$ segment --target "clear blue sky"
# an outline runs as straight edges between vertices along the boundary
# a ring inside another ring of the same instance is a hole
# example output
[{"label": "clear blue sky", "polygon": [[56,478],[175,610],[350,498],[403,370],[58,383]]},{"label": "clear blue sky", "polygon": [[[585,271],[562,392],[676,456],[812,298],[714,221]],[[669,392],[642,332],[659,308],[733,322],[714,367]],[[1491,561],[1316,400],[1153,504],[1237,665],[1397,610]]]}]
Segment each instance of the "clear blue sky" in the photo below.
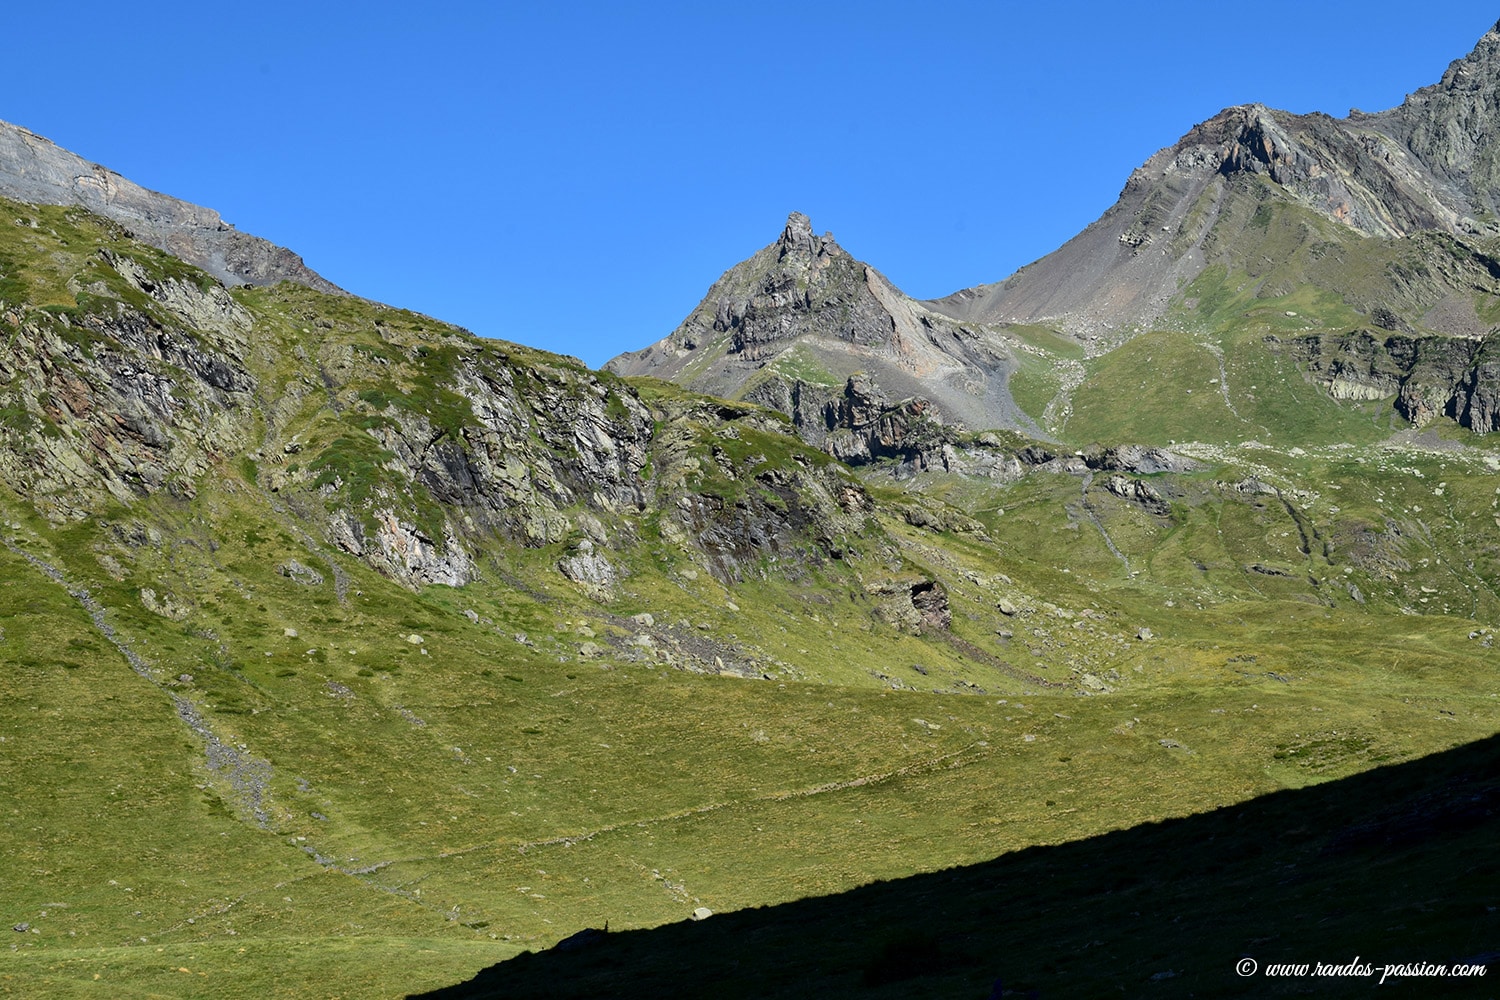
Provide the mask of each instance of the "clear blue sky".
[{"label": "clear blue sky", "polygon": [[594,365],[668,334],[721,272],[777,237],[788,211],[799,210],[914,296],[934,297],[1001,277],[1059,245],[1110,206],[1133,167],[1224,106],[1255,101],[1294,111],[1381,110],[1436,79],[1500,17],[1500,7],[1473,2],[1058,3],[964,2],[562,3],[526,2],[141,4],[79,0],[70,4],[5,3],[0,20],[7,51],[0,63],[0,115],[146,186],[215,208],[241,228],[293,248],[329,279],[363,296],[429,313],[481,333],[575,355]]}]

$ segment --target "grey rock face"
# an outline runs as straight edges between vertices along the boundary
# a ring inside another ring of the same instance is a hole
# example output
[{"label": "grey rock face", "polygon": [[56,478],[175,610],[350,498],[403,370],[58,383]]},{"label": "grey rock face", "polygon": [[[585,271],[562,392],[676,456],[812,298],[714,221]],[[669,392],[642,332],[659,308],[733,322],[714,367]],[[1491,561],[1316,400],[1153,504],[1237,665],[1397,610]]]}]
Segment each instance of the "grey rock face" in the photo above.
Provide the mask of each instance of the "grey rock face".
[{"label": "grey rock face", "polygon": [[697,457],[707,441],[787,433],[786,423],[755,407],[696,399],[667,399],[652,402],[658,430],[652,443],[655,509],[659,510],[662,539],[691,553],[698,565],[724,584],[776,574],[798,579],[810,569],[844,557],[848,538],[857,538],[865,529],[873,504],[867,492],[845,468],[799,454],[791,462],[732,461],[721,447],[709,444],[710,462]]},{"label": "grey rock face", "polygon": [[303,585],[315,587],[322,586],[324,582],[324,577],[320,572],[296,560],[289,560],[278,567],[278,572],[283,576]]},{"label": "grey rock face", "polygon": [[[418,317],[387,327],[380,306],[337,304],[338,322],[317,314],[319,296],[287,288],[240,303],[212,279],[163,265],[157,254],[101,228],[108,249],[80,256],[70,285],[80,289],[74,308],[43,308],[8,300],[0,313],[0,481],[55,522],[85,518],[111,506],[167,495],[187,500],[216,468],[269,493],[315,535],[408,587],[467,584],[500,542],[532,547],[569,543],[556,570],[596,599],[610,601],[629,561],[615,555],[636,543],[643,516],[658,514],[666,542],[725,582],[773,573],[803,574],[809,564],[838,558],[864,525],[869,498],[845,470],[785,438],[786,424],[761,408],[700,398],[670,397],[653,412],[631,386],[555,355],[491,343]],[[751,469],[726,455],[717,440],[756,434],[775,457]],[[184,614],[161,587],[141,587],[141,604],[159,615]],[[292,559],[280,565],[282,575],[312,588],[324,585],[323,573]],[[156,545],[149,529],[116,529],[130,545]],[[340,600],[349,581],[330,559]],[[309,327],[289,334],[286,310]]]},{"label": "grey rock face", "polygon": [[1478,433],[1487,433],[1500,426],[1500,351],[1493,339],[1479,340],[1391,333],[1384,331],[1358,330],[1340,334],[1306,336],[1290,341],[1289,349],[1336,398],[1377,399],[1395,396],[1395,409],[1418,427],[1443,414]]},{"label": "grey rock face", "polygon": [[141,240],[197,266],[228,285],[268,285],[287,279],[326,292],[340,292],[337,287],[308,268],[296,253],[235,229],[212,210],[150,191],[97,164],[93,164],[18,126],[0,122],[0,196],[33,204],[78,205],[122,225]]},{"label": "grey rock face", "polygon": [[821,443],[828,452],[846,463],[857,465],[876,460],[894,458],[913,463],[919,469],[932,467],[934,454],[944,442],[943,426],[931,403],[923,398],[913,398],[892,404],[866,374],[858,373],[848,380],[841,395],[829,398],[822,404],[815,420],[810,420],[801,405],[794,416],[810,440]]},{"label": "grey rock face", "polygon": [[566,511],[577,506],[611,515],[640,513],[648,499],[641,474],[647,462],[652,420],[644,406],[630,393],[614,393],[590,373],[548,365],[514,366],[477,355],[465,359],[453,388],[468,401],[472,418],[454,435],[444,433],[423,416],[393,407],[385,411],[386,422],[368,432],[424,490],[445,507],[460,510],[468,521],[528,546],[564,540],[575,526]]},{"label": "grey rock face", "polygon": [[962,428],[944,424],[934,403],[921,396],[892,402],[868,374],[860,372],[851,376],[840,393],[800,383],[791,392],[790,413],[800,436],[851,466],[888,461],[898,479],[926,471],[941,471],[1003,482],[1015,481],[1025,475],[1026,465],[1014,454],[1004,449],[997,437],[988,433],[973,437],[962,433]]},{"label": "grey rock face", "polygon": [[1183,473],[1196,470],[1200,466],[1196,461],[1165,449],[1135,445],[1124,445],[1084,456],[1089,468],[1102,471],[1118,471],[1141,475],[1151,475],[1161,473]]},{"label": "grey rock face", "polygon": [[1419,160],[1439,183],[1438,193],[1462,215],[1471,218],[1496,215],[1500,193],[1500,165],[1495,156],[1500,134],[1500,24],[1485,34],[1468,56],[1452,62],[1438,83],[1410,94],[1399,107],[1372,115],[1351,113],[1351,121],[1393,138]]},{"label": "grey rock face", "polygon": [[1170,515],[1170,504],[1154,486],[1140,479],[1133,479],[1117,474],[1109,477],[1105,482],[1105,488],[1113,495],[1134,504],[1159,517],[1166,517]]},{"label": "grey rock face", "polygon": [[[947,630],[951,625],[951,612],[946,591],[941,582],[930,579],[920,579],[915,581],[881,583],[867,586],[867,592],[881,599],[876,609],[877,617],[904,631],[919,635],[930,629]],[[927,672],[918,668],[922,674]]]},{"label": "grey rock face", "polygon": [[608,559],[596,551],[592,542],[586,539],[580,542],[573,552],[563,558],[558,565],[558,569],[564,576],[583,587],[585,591],[603,601],[613,599],[616,579],[616,571]]},{"label": "grey rock face", "polygon": [[126,501],[165,489],[191,497],[194,481],[222,455],[239,452],[250,440],[245,422],[257,381],[245,366],[243,340],[168,322],[122,305],[111,312],[90,312],[73,317],[18,305],[0,319],[17,333],[0,348],[0,391],[15,417],[8,422],[10,446],[0,458],[0,468],[10,485],[54,520],[76,519],[96,510],[106,497]]},{"label": "grey rock face", "polygon": [[798,578],[809,568],[842,555],[834,536],[861,522],[863,495],[835,495],[823,478],[810,471],[789,472],[777,469],[765,471],[754,478],[756,489],[733,501],[707,491],[681,497],[669,515],[678,529],[702,553],[706,567],[715,578],[726,584],[776,572]]}]

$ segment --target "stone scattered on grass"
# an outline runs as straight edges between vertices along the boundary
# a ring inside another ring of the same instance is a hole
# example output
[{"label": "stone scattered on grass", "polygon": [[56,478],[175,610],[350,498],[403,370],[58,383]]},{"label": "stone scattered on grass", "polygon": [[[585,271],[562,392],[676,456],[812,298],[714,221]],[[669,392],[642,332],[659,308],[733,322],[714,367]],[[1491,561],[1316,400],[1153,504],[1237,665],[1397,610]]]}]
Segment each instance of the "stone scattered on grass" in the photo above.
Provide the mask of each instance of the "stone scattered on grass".
[{"label": "stone scattered on grass", "polygon": [[321,586],[324,582],[324,577],[320,572],[293,559],[282,564],[277,568],[280,575],[305,586]]}]

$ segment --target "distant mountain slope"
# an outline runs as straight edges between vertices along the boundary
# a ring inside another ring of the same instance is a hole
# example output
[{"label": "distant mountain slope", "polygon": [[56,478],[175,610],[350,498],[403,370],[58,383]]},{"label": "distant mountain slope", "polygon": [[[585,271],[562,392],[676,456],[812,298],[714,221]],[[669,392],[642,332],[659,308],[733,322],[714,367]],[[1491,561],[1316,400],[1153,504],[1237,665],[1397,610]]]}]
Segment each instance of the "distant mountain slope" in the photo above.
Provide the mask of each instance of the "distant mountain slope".
[{"label": "distant mountain slope", "polygon": [[237,231],[212,210],[146,189],[104,167],[87,161],[24,128],[0,121],[0,196],[35,204],[82,206],[123,226],[139,239],[199,267],[229,285],[270,285],[286,279],[326,293],[341,290],[306,266],[300,255],[258,237]]},{"label": "distant mountain slope", "polygon": [[[1466,240],[1486,241],[1498,234],[1494,204],[1500,188],[1496,154],[1500,123],[1500,30],[1491,29],[1468,57],[1454,62],[1438,84],[1414,93],[1398,108],[1376,114],[1353,113],[1344,120],[1321,114],[1296,115],[1253,104],[1230,108],[1195,127],[1132,174],[1115,206],[1064,246],[997,283],[963,290],[927,305],[963,322],[1045,323],[1087,340],[1110,341],[1160,320],[1179,291],[1215,262],[1233,266],[1261,253],[1256,240],[1217,232],[1240,204],[1274,201],[1301,206],[1346,226],[1350,237],[1403,238],[1422,231],[1441,231]],[[1451,290],[1434,281],[1430,298],[1435,301]]]},{"label": "distant mountain slope", "polygon": [[905,295],[874,268],[852,257],[827,234],[817,238],[806,215],[793,212],[779,240],[726,272],[676,330],[655,345],[612,359],[607,368],[621,375],[649,375],[673,380],[697,391],[763,402],[816,424],[814,413],[839,396],[851,375],[866,372],[889,398],[927,397],[944,417],[976,428],[1005,427],[1036,431],[1034,423],[1015,405],[1005,385],[1016,365],[1015,344],[974,324],[941,315]]}]

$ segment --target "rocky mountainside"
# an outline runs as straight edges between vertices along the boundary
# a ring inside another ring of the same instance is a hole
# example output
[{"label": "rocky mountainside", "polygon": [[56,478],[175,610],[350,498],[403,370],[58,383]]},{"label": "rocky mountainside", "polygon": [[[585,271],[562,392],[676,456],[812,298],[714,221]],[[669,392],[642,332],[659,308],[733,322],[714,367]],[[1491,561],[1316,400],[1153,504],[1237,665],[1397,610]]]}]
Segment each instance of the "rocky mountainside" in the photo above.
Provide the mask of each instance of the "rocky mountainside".
[{"label": "rocky mountainside", "polygon": [[104,167],[88,161],[23,128],[0,121],[0,197],[36,204],[81,206],[128,229],[141,240],[207,272],[227,285],[268,285],[287,279],[328,293],[339,289],[307,267],[296,253],[235,229],[212,210],[146,189]]},{"label": "rocky mountainside", "polygon": [[[1106,342],[1163,319],[1178,292],[1214,263],[1234,267],[1258,251],[1254,240],[1224,229],[1241,202],[1263,203],[1270,199],[1302,206],[1364,237],[1394,239],[1437,230],[1484,248],[1499,232],[1493,206],[1500,189],[1494,158],[1500,138],[1500,30],[1491,29],[1467,57],[1452,64],[1439,83],[1414,93],[1398,108],[1372,115],[1355,111],[1342,120],[1323,114],[1296,115],[1253,104],[1230,108],[1196,127],[1134,171],[1115,205],[1065,246],[996,284],[966,289],[929,305],[967,321],[1045,323],[1086,340]],[[1454,286],[1435,282],[1425,305],[1431,307]],[[1467,329],[1434,317],[1434,332],[1460,334]]]},{"label": "rocky mountainside", "polygon": [[673,380],[696,391],[763,402],[790,415],[817,440],[828,430],[820,414],[843,393],[849,378],[859,372],[868,391],[878,392],[880,403],[897,408],[904,400],[921,399],[927,417],[974,428],[1014,428],[1040,433],[1033,421],[1013,403],[1005,385],[1016,364],[1017,345],[975,324],[951,319],[909,298],[872,267],[853,258],[827,234],[816,237],[807,216],[793,212],[778,240],[724,274],[679,327],[659,343],[610,361],[608,369],[622,375],[648,375]]},{"label": "rocky mountainside", "polygon": [[[694,459],[706,446],[692,428],[711,425],[717,438],[777,436],[779,423],[758,411],[661,396],[652,410],[630,386],[557,357],[512,345],[497,345],[420,317],[357,300],[322,299],[289,283],[241,297],[85,212],[10,204],[14,220],[0,286],[0,443],[0,475],[11,490],[54,523],[68,523],[161,495],[190,500],[205,473],[244,461],[248,484],[280,499],[308,532],[409,587],[470,583],[486,547],[569,545],[557,570],[593,594],[611,595],[617,572],[607,553],[626,545],[646,517],[694,548],[710,573],[738,579],[781,551],[815,561],[864,523],[864,493],[825,460],[753,472]],[[694,484],[740,478],[735,505],[694,493]],[[63,309],[35,303],[66,296],[76,303]]]},{"label": "rocky mountainside", "polygon": [[1500,24],[1480,40],[1470,55],[1452,62],[1438,83],[1412,93],[1399,107],[1375,114],[1350,113],[1350,128],[1370,129],[1388,137],[1415,156],[1425,170],[1432,185],[1432,199],[1452,214],[1460,229],[1495,232],[1500,211],[1500,164],[1497,160],[1497,142],[1500,138]]}]

